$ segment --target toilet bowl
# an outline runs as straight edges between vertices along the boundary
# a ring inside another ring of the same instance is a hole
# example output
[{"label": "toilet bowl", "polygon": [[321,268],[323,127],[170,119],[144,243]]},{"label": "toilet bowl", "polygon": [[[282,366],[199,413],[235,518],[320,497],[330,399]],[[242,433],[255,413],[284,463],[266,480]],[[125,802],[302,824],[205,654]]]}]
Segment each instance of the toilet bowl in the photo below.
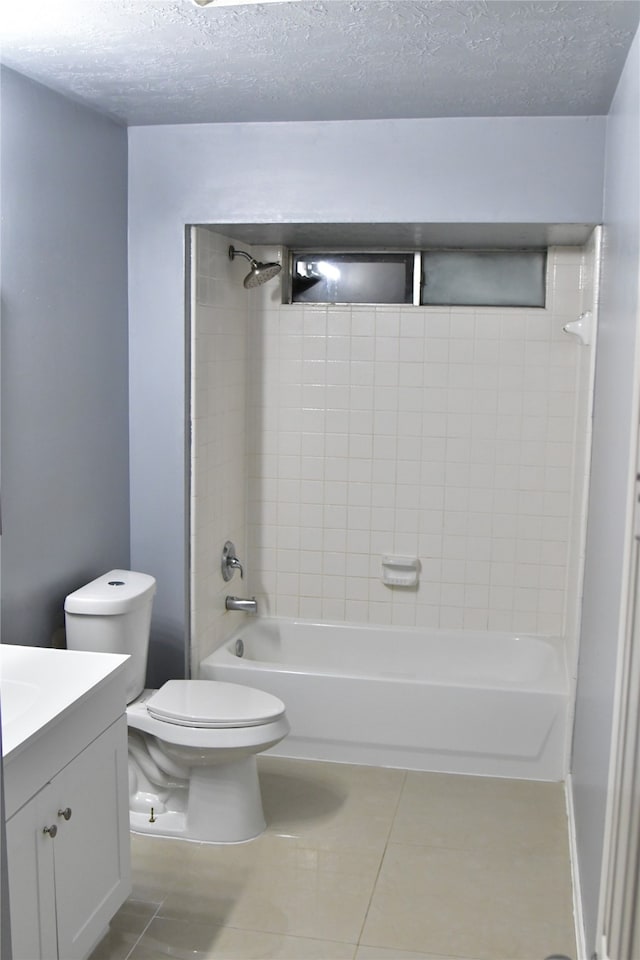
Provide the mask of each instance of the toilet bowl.
[{"label": "toilet bowl", "polygon": [[202,842],[241,842],[258,836],[265,827],[257,770],[256,755],[279,742],[289,731],[284,705],[279,699],[262,691],[248,688],[248,698],[240,692],[240,685],[215,681],[171,680],[157,691],[147,690],[128,707],[130,824],[133,832],[152,833],[167,837],[175,836]]},{"label": "toilet bowl", "polygon": [[70,649],[129,653],[127,694],[128,700],[130,825],[133,832],[212,843],[242,842],[258,836],[265,828],[255,755],[278,743],[290,730],[282,701],[268,693],[242,685],[208,680],[168,680],[158,691],[144,689],[152,604],[156,580],[148,575],[115,569],[69,595],[65,602],[67,645]]}]

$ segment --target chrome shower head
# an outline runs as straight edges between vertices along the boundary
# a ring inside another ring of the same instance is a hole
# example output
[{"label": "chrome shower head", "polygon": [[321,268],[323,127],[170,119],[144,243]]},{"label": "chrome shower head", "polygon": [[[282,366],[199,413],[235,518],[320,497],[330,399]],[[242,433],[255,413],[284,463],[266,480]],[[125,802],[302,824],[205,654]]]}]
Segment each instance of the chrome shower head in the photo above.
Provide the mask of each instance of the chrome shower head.
[{"label": "chrome shower head", "polygon": [[251,268],[249,273],[244,279],[243,283],[245,288],[249,289],[260,285],[268,281],[279,274],[282,268],[281,264],[273,262],[266,263],[258,262],[247,253],[241,250],[237,250],[233,245],[230,245],[228,253],[231,260],[239,255],[245,258],[249,261]]}]

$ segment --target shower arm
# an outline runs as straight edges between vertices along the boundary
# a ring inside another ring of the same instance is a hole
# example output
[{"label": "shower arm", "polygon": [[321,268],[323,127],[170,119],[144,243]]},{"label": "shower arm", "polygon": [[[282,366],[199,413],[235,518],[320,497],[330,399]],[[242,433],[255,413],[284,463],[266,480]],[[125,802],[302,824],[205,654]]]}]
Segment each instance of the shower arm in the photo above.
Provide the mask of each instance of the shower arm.
[{"label": "shower arm", "polygon": [[257,261],[249,254],[245,251],[237,249],[232,245],[229,248],[229,258],[233,260],[237,256],[241,256],[247,259],[252,266],[257,265]]}]

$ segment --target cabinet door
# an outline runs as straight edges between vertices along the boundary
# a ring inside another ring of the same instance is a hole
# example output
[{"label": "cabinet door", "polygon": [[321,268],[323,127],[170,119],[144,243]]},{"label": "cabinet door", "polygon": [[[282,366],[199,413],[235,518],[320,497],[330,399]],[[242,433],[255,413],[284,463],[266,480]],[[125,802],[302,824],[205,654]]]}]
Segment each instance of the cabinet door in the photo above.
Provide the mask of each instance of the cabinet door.
[{"label": "cabinet door", "polygon": [[[65,960],[80,960],[87,955],[131,890],[130,871],[127,742],[126,718],[122,717],[90,745],[54,778],[49,789],[51,808],[55,810],[59,828],[55,843],[55,880],[58,935],[58,955]],[[69,819],[65,819],[64,811],[70,812]]]},{"label": "cabinet door", "polygon": [[56,820],[47,819],[48,808],[45,799],[49,788],[45,788],[10,818],[6,824],[7,854],[10,881],[9,888],[11,929],[14,960],[50,960],[57,957],[54,879],[54,840],[42,831],[44,827],[54,824]]}]

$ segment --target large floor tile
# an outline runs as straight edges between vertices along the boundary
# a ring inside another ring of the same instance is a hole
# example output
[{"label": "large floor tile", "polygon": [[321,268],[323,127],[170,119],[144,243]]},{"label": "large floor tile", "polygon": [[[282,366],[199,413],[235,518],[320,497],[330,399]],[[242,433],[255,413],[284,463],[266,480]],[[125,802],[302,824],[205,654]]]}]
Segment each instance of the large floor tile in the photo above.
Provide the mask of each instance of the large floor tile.
[{"label": "large floor tile", "polygon": [[576,955],[573,934],[571,884],[566,857],[490,849],[462,850],[390,843],[386,852],[361,939],[363,944],[455,957],[476,957],[480,960],[537,960],[553,953]]},{"label": "large floor tile", "polygon": [[393,842],[462,849],[495,849],[513,852],[568,854],[567,838],[568,834],[563,784],[554,783],[408,772],[390,838]]},{"label": "large floor tile", "polygon": [[260,780],[268,832],[277,835],[301,838],[323,847],[339,846],[383,850],[394,818],[405,776],[405,771],[362,766],[265,757],[260,760]]},{"label": "large floor tile", "polygon": [[156,910],[156,905],[128,900],[116,915],[111,922],[109,932],[92,953],[89,960],[126,960],[135,945],[152,919]]},{"label": "large floor tile", "polygon": [[175,960],[272,960],[352,960],[356,948],[354,944],[341,943],[332,941],[292,937],[275,934],[240,930],[205,924],[195,924],[184,920],[156,919],[151,924],[147,932],[131,955],[131,960],[162,960],[165,956]]},{"label": "large floor tile", "polygon": [[266,960],[270,957],[294,960],[482,960],[538,960],[554,952],[575,956],[564,796],[561,785],[434,774],[260,757],[260,775],[268,827],[263,837],[242,845],[210,845],[132,836],[134,897],[145,902],[123,911],[91,960],[137,960],[188,957],[192,960]]},{"label": "large floor tile", "polygon": [[354,960],[472,960],[472,958],[456,958],[439,956],[437,957],[432,954],[419,953],[391,948],[364,946],[359,946]]},{"label": "large floor tile", "polygon": [[133,888],[132,899],[158,904],[162,902],[171,886],[181,876],[189,873],[190,851],[191,844],[185,841],[172,839],[168,840],[156,837],[131,834],[131,847],[132,881]]},{"label": "large floor tile", "polygon": [[309,841],[273,836],[264,836],[253,843],[194,851],[194,869],[191,877],[184,875],[172,885],[158,911],[159,916],[228,925],[235,928],[346,942],[356,944],[362,926],[381,860],[381,854],[370,850],[315,846]]}]

